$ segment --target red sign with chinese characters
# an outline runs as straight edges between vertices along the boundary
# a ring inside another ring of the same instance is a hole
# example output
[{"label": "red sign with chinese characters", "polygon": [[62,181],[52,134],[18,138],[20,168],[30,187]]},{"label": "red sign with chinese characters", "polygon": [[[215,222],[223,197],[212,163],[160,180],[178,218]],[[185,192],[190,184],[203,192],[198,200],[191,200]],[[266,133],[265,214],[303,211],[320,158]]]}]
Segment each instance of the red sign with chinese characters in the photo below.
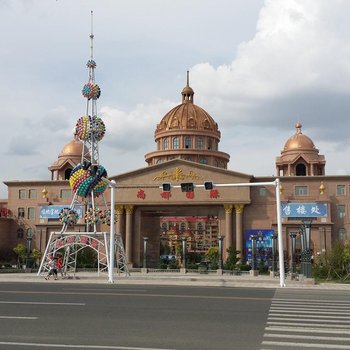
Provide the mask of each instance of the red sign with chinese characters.
[{"label": "red sign with chinese characters", "polygon": [[144,190],[140,189],[137,193],[137,198],[145,200],[144,199],[146,198],[146,194],[145,194]]},{"label": "red sign with chinese characters", "polygon": [[160,194],[162,198],[166,199],[170,200],[169,199],[171,196],[171,192],[161,192]]},{"label": "red sign with chinese characters", "polygon": [[217,189],[214,189],[210,190],[210,198],[214,198],[215,199],[220,197],[219,192]]}]

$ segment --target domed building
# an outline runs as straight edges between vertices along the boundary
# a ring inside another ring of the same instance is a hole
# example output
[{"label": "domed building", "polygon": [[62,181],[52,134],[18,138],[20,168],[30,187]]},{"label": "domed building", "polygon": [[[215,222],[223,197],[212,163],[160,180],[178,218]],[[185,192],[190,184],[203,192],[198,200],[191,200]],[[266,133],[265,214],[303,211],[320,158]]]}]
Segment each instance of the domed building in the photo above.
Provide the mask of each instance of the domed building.
[{"label": "domed building", "polygon": [[315,146],[312,140],[301,132],[302,124],[298,122],[295,126],[296,130],[295,134],[289,138],[285,144],[283,149],[281,152],[281,156],[276,158],[276,164],[277,176],[304,176],[325,175],[325,158],[323,155],[319,155],[319,151]]},{"label": "domed building", "polygon": [[226,169],[230,156],[226,153],[219,151],[220,133],[218,125],[210,115],[202,108],[194,104],[194,91],[189,85],[189,72],[187,72],[187,84],[182,91],[182,103],[172,109],[165,115],[157,126],[155,132],[155,141],[158,149],[145,155],[145,159],[148,165],[152,165],[159,164],[172,159],[182,159],[202,164],[209,165]]},{"label": "domed building", "polygon": [[63,148],[59,155],[57,160],[48,168],[51,172],[51,180],[68,180],[72,169],[76,165],[81,162],[82,153],[83,147],[83,143],[75,138],[67,143]]},{"label": "domed building", "polygon": [[[240,251],[242,260],[248,259],[250,237],[254,233],[270,239],[272,234],[277,232],[276,201],[275,188],[262,185],[273,182],[278,176],[280,180],[280,195],[282,203],[282,230],[285,258],[290,261],[291,251],[290,234],[297,234],[296,248],[299,255],[301,243],[299,233],[305,219],[312,219],[311,238],[311,249],[314,254],[320,254],[330,249],[334,242],[347,239],[350,228],[348,217],[350,213],[350,175],[325,175],[325,157],[320,154],[312,139],[303,133],[301,122],[295,125],[296,131],[289,139],[280,141],[284,147],[276,159],[276,176],[256,176],[227,169],[229,154],[219,151],[220,133],[218,124],[205,110],[194,104],[194,92],[188,81],[182,92],[182,102],[160,118],[155,130],[156,149],[144,155],[148,165],[135,170],[109,177],[117,183],[118,194],[116,231],[122,235],[129,266],[140,267],[143,263],[143,245],[147,238],[147,261],[149,267],[156,267],[166,244],[171,253],[177,254],[177,248],[185,237],[188,253],[203,253],[211,247],[216,247],[222,238],[224,257],[227,258],[227,248],[234,247]],[[26,243],[26,237],[33,237],[33,246],[43,251],[52,232],[59,232],[62,226],[58,218],[59,209],[70,205],[72,197],[68,179],[70,170],[81,161],[82,143],[74,139],[65,145],[55,161],[49,168],[51,180],[20,181],[14,180],[4,182],[8,189],[8,199],[1,201],[0,208],[5,215],[0,215],[1,256],[5,250],[10,254],[17,243]],[[84,212],[72,230],[83,232],[85,228]],[[106,190],[106,202],[110,201],[109,194]],[[204,183],[211,183],[212,187],[205,187]],[[237,183],[237,187],[224,186]],[[183,187],[183,183],[193,185]]]}]

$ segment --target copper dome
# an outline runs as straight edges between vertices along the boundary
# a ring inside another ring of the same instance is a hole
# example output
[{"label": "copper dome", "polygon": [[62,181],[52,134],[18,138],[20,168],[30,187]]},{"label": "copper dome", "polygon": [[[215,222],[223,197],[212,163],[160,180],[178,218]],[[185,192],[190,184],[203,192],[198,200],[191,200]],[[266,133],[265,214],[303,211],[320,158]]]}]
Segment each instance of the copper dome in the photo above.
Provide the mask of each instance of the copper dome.
[{"label": "copper dome", "polygon": [[61,157],[77,157],[81,156],[83,147],[83,143],[75,139],[73,139],[63,147],[63,148],[59,155],[59,159]]},{"label": "copper dome", "polygon": [[302,124],[300,123],[295,124],[296,132],[293,136],[289,138],[285,144],[284,149],[285,151],[289,150],[300,149],[315,149],[315,146],[312,140],[301,132]]}]

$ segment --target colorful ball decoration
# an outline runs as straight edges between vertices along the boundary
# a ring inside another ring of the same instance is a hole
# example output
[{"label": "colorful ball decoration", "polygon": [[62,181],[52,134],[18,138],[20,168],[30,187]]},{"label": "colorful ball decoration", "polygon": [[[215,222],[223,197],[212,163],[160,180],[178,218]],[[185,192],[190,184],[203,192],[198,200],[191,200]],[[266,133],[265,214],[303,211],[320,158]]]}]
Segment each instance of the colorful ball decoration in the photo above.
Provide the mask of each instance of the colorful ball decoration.
[{"label": "colorful ball decoration", "polygon": [[88,68],[96,68],[96,62],[93,60],[89,60],[86,65],[87,65]]},{"label": "colorful ball decoration", "polygon": [[78,212],[73,209],[67,208],[63,208],[59,214],[59,220],[64,224],[65,224],[70,227],[76,224],[79,217]]},{"label": "colorful ball decoration", "polygon": [[89,208],[85,214],[85,221],[88,225],[97,224],[102,222],[103,215],[103,211],[97,208],[93,209],[92,207],[90,208]]},{"label": "colorful ball decoration", "polygon": [[97,116],[81,116],[83,117],[79,118],[76,124],[76,129],[75,133],[80,140],[85,141],[90,140],[92,135],[94,139],[96,141],[101,141],[105,134],[106,128],[105,130],[105,125],[101,118]]},{"label": "colorful ball decoration", "polygon": [[83,96],[89,100],[91,99],[96,100],[100,97],[101,91],[99,87],[96,83],[88,83],[84,85],[82,92]]},{"label": "colorful ball decoration", "polygon": [[[107,225],[110,226],[111,224],[111,211],[108,209],[104,211],[104,214],[102,219],[102,223]],[[114,223],[116,223],[117,222],[116,217],[116,212],[114,218]]]},{"label": "colorful ball decoration", "polygon": [[72,191],[78,195],[82,197],[86,197],[92,193],[97,197],[101,195],[106,189],[108,185],[106,181],[102,180],[103,177],[107,177],[107,173],[104,167],[100,165],[90,166],[90,169],[85,167],[80,163],[73,168],[69,180]]}]

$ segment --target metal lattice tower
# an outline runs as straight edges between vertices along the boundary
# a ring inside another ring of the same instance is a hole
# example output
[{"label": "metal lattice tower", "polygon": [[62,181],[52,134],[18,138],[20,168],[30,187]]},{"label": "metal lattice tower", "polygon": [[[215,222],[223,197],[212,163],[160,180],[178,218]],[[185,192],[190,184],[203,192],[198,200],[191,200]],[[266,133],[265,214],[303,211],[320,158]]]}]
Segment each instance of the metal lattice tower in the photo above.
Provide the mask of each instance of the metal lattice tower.
[{"label": "metal lattice tower", "polygon": [[[116,184],[107,179],[107,173],[104,167],[99,163],[99,144],[105,133],[105,126],[101,118],[97,116],[97,100],[100,96],[101,91],[95,80],[95,73],[96,63],[93,56],[93,12],[91,12],[90,58],[87,63],[89,79],[83,88],[82,93],[87,101],[85,115],[77,120],[75,137],[83,143],[81,162],[73,168],[69,179],[73,195],[70,207],[62,210],[60,214],[60,219],[63,224],[61,231],[51,233],[40,266],[38,275],[46,273],[49,269],[50,259],[63,251],[64,272],[68,275],[76,272],[77,256],[78,252],[87,247],[92,249],[97,253],[98,267],[98,274],[109,271],[109,280],[113,282],[113,271],[116,266],[117,271],[129,275],[125,251],[120,233],[114,234],[115,221],[114,212],[114,191],[111,197],[111,209],[109,210],[103,193],[109,186],[113,192]],[[79,218],[76,209],[77,205],[85,205],[85,212],[86,232],[66,231],[70,227],[74,226]],[[111,232],[97,232],[97,225],[102,223],[111,226]],[[100,197],[100,201],[106,209],[102,210],[96,206],[96,197]]]}]

